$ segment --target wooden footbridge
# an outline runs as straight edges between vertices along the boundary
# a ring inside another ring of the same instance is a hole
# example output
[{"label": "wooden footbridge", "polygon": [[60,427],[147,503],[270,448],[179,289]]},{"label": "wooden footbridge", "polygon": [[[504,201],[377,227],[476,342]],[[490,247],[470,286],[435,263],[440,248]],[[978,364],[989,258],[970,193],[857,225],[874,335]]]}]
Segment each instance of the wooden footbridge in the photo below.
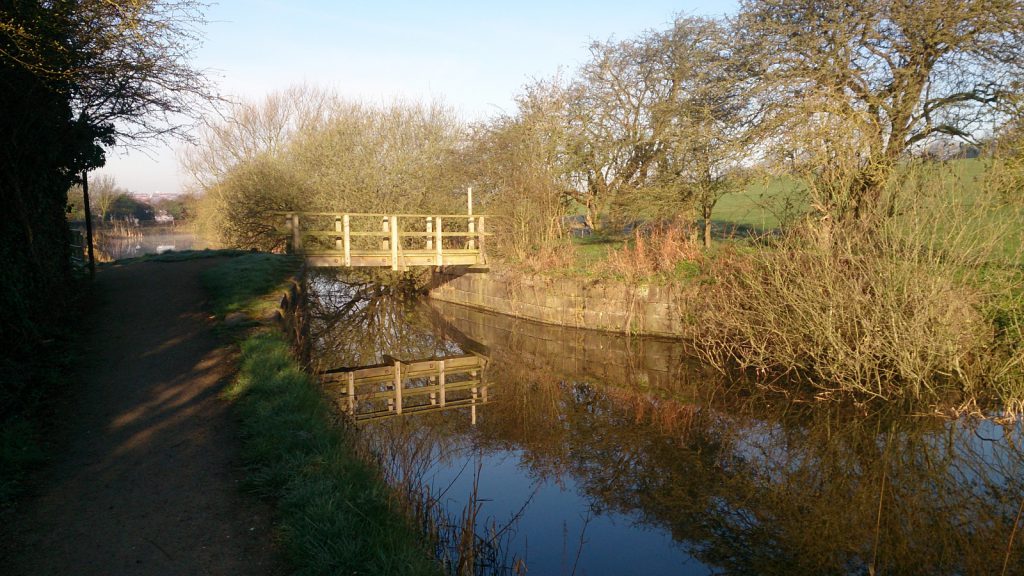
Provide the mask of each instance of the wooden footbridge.
[{"label": "wooden footbridge", "polygon": [[403,270],[419,266],[453,266],[486,267],[486,216],[473,214],[449,215],[323,212],[281,212],[285,226],[280,232],[287,235],[289,252],[303,254],[308,265],[316,267],[389,267],[393,270]]},{"label": "wooden footbridge", "polygon": [[330,390],[336,392],[340,409],[350,414],[357,423],[379,420],[401,415],[430,412],[469,407],[471,423],[476,424],[476,407],[489,402],[488,387],[483,376],[488,358],[471,354],[405,363],[395,360],[388,364],[364,367],[330,370],[319,373],[320,381]]}]

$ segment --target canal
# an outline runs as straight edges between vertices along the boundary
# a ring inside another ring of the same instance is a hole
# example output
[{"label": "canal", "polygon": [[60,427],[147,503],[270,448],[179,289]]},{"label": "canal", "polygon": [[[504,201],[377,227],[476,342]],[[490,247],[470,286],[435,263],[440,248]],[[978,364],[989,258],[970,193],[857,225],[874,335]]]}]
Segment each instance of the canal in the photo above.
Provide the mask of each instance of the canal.
[{"label": "canal", "polygon": [[546,326],[442,303],[401,296],[396,290],[321,274],[312,276],[309,322],[314,364],[338,410],[351,415],[367,448],[424,523],[441,536],[437,553],[452,566],[471,565],[476,573],[585,574],[1021,574],[1024,455],[1020,422],[970,416],[951,418],[892,409],[881,412],[796,401],[735,383],[699,364],[681,343]]},{"label": "canal", "polygon": [[111,237],[97,233],[96,244],[96,256],[99,261],[111,261],[142,256],[148,254],[158,254],[170,251],[199,250],[210,247],[209,243],[191,232],[157,228],[141,228],[141,235],[134,237]]}]

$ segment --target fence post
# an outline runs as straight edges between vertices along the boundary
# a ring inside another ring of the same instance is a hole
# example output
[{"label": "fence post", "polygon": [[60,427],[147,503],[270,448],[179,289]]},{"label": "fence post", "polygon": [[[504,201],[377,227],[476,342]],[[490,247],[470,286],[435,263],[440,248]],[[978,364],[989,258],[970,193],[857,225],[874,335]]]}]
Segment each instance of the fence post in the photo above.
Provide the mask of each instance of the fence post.
[{"label": "fence post", "polygon": [[291,214],[292,222],[292,247],[294,252],[298,252],[302,250],[302,238],[300,228],[299,214],[296,213]]},{"label": "fence post", "polygon": [[391,248],[392,270],[396,271],[400,269],[399,260],[399,233],[397,216],[393,215],[389,217],[391,221],[390,227],[391,239]]},{"label": "fence post", "polygon": [[439,364],[438,380],[439,384],[439,403],[441,407],[444,407],[446,403],[446,390],[445,388],[446,384],[445,361],[440,359]]},{"label": "fence post", "polygon": [[344,214],[343,217],[344,262],[346,267],[351,267],[351,245],[350,222],[350,214]]},{"label": "fence post", "polygon": [[468,225],[468,232],[471,236],[467,236],[467,243],[466,247],[471,250],[475,249],[475,240],[473,236],[475,229],[475,224],[473,216],[473,206],[472,187],[468,187],[467,192],[467,203]]},{"label": "fence post", "polygon": [[479,264],[487,264],[486,250],[485,221],[484,216],[478,216],[479,223],[477,231],[479,242],[479,254],[477,259]]},{"label": "fence post", "polygon": [[439,271],[443,265],[442,221],[440,216],[436,216],[435,219],[434,235],[436,255],[436,264]]},{"label": "fence post", "polygon": [[402,414],[402,387],[401,366],[401,362],[395,359],[394,366],[394,376],[395,398],[395,408],[396,414]]},{"label": "fence post", "polygon": [[430,235],[433,231],[433,221],[432,217],[427,216],[425,220],[426,220],[426,231],[428,235],[426,238],[426,242],[425,249],[429,250],[433,249],[433,239]]},{"label": "fence post", "polygon": [[286,230],[290,233],[287,241],[286,250],[287,253],[294,253],[294,248],[292,244],[294,235],[292,231],[293,230],[292,213],[287,213],[285,217],[286,221],[285,224]]},{"label": "fence post", "polygon": [[349,412],[355,418],[355,409],[356,405],[355,400],[354,372],[348,372],[347,377],[347,396]]}]

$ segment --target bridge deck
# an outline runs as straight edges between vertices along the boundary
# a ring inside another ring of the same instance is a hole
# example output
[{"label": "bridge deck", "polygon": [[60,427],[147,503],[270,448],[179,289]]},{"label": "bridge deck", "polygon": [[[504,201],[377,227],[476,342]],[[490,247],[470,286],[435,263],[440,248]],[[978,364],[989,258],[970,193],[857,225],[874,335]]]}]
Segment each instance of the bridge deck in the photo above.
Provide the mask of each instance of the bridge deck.
[{"label": "bridge deck", "polygon": [[[389,267],[395,269],[403,269],[415,266],[439,266],[460,265],[475,266],[481,264],[481,250],[453,249],[444,249],[443,254],[439,256],[435,250],[419,249],[415,250],[405,249],[399,251],[397,263],[393,261],[393,256],[390,250],[354,250],[350,252],[350,267]],[[345,251],[328,250],[326,251],[308,251],[304,253],[307,264],[313,267],[346,267]]]}]

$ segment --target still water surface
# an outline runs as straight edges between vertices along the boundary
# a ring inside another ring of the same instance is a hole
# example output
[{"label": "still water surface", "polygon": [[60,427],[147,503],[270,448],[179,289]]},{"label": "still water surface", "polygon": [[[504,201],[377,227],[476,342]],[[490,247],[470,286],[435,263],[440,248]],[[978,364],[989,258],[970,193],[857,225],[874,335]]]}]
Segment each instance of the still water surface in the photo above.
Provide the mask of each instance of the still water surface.
[{"label": "still water surface", "polygon": [[[740,392],[694,360],[679,343],[546,326],[442,303],[403,299],[378,286],[314,277],[310,321],[315,359],[339,408],[353,415],[365,440],[396,483],[417,487],[453,525],[471,525],[481,546],[472,562],[484,573],[583,574],[1024,574],[1024,536],[1018,535],[1024,489],[1024,456],[1021,424],[971,418],[952,420],[901,412],[877,413],[789,402]],[[452,545],[441,552],[455,563],[461,553]]]},{"label": "still water surface", "polygon": [[189,232],[160,231],[156,232],[144,229],[144,236],[137,238],[105,238],[98,235],[96,245],[97,257],[105,261],[132,258],[148,254],[157,254],[171,251],[200,250],[208,247],[208,243]]}]

